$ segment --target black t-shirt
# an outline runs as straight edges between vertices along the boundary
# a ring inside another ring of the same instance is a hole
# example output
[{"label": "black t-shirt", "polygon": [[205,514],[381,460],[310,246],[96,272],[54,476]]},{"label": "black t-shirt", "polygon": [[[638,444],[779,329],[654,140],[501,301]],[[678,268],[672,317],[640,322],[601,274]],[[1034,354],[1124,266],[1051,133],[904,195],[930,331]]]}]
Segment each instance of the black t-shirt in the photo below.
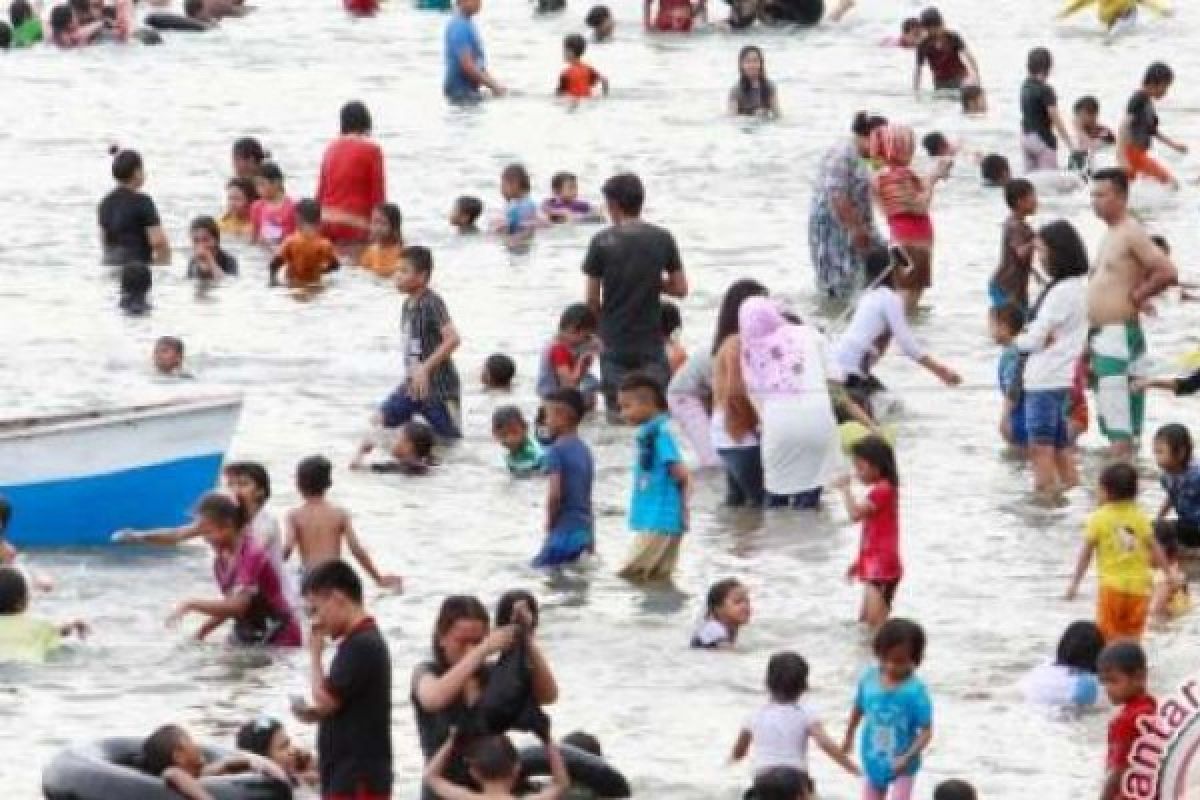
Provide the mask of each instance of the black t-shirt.
[{"label": "black t-shirt", "polygon": [[153,252],[147,233],[148,228],[160,226],[161,222],[153,200],[146,194],[124,187],[116,187],[98,205],[98,223],[103,232],[104,260],[107,265],[120,266],[128,264],[151,264],[153,257]]},{"label": "black t-shirt", "polygon": [[[433,712],[423,709],[417,696],[416,686],[425,675],[440,677],[450,668],[430,661],[419,664],[413,672],[411,690],[411,703],[414,713],[419,743],[426,762],[432,759],[449,737],[451,728],[461,728],[466,725],[472,713],[472,707],[468,706],[461,694],[453,703],[439,711]],[[465,761],[459,753],[450,760],[444,773],[447,779],[460,786],[474,786]],[[486,686],[489,670],[485,665],[477,675],[480,685]],[[423,787],[421,800],[437,800],[436,796],[427,787]]]},{"label": "black t-shirt", "polygon": [[[238,274],[238,264],[237,259],[223,249],[217,248],[214,257],[215,262],[223,274],[231,276]],[[189,261],[187,273],[188,279],[198,279],[201,275],[201,267],[200,262],[194,258]]]},{"label": "black t-shirt", "polygon": [[1159,120],[1151,97],[1143,90],[1139,90],[1132,95],[1127,107],[1127,113],[1131,118],[1130,131],[1133,142],[1139,149],[1146,150],[1150,149],[1153,137],[1157,134]]},{"label": "black t-shirt", "polygon": [[374,621],[368,618],[345,637],[338,647],[330,667],[325,688],[339,700],[340,706],[336,713],[321,720],[318,730],[318,762],[322,795],[352,795],[361,787],[371,794],[389,795],[393,780],[391,733],[391,661],[388,648]]},{"label": "black t-shirt", "polygon": [[1049,109],[1057,106],[1056,92],[1047,84],[1031,77],[1026,79],[1021,88],[1020,97],[1022,131],[1027,134],[1036,134],[1052,149],[1057,147],[1057,140],[1053,130]]},{"label": "black t-shirt", "polygon": [[957,32],[947,31],[938,37],[928,37],[921,42],[916,51],[917,67],[928,63],[933,77],[935,88],[959,88],[967,74],[967,69],[960,54],[967,48],[964,41]]},{"label": "black t-shirt", "polygon": [[663,347],[660,318],[661,312],[660,298],[664,273],[672,274],[683,269],[675,238],[665,229],[639,221],[630,221],[609,227],[595,235],[591,241],[583,265],[583,273],[602,282],[602,302],[599,329],[600,337],[609,352],[621,354],[638,354],[655,353]]}]

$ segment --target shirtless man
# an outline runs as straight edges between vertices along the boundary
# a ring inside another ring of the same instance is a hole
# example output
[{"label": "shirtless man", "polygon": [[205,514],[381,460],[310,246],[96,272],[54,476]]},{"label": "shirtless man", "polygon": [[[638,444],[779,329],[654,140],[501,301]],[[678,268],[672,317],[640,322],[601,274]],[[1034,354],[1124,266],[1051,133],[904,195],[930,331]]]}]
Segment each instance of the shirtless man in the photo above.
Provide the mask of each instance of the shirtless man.
[{"label": "shirtless man", "polygon": [[1135,391],[1131,384],[1132,379],[1142,374],[1146,351],[1145,339],[1140,323],[1140,313],[1150,311],[1149,301],[1177,282],[1177,269],[1168,256],[1155,245],[1141,226],[1128,212],[1128,178],[1121,169],[1104,169],[1093,175],[1091,194],[1093,209],[1109,228],[1097,256],[1088,289],[1090,373],[1096,396],[1097,412],[1101,431],[1110,442],[1113,458],[1128,459],[1132,457],[1134,441],[1140,436],[1144,417],[1144,391]]},{"label": "shirtless man", "polygon": [[351,523],[350,514],[344,509],[329,502],[324,495],[332,486],[330,461],[322,456],[312,456],[301,461],[296,471],[296,485],[304,500],[303,505],[288,512],[285,519],[286,538],[283,556],[286,561],[298,549],[303,568],[307,572],[320,563],[340,558],[343,541],[359,564],[380,587],[399,591],[402,587],[402,578],[398,576],[381,574],[368,553],[359,541]]}]

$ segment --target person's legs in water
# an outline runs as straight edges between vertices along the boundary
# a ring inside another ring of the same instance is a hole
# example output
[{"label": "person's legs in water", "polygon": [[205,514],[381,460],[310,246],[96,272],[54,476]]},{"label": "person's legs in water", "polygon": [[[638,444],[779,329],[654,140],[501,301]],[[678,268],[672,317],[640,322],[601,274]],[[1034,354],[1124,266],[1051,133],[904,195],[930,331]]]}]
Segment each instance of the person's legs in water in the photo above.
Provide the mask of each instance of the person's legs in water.
[{"label": "person's legs in water", "polygon": [[682,432],[692,448],[700,467],[718,466],[721,462],[712,446],[710,435],[711,423],[706,408],[699,398],[689,394],[668,393],[668,404],[672,417],[677,421]]},{"label": "person's legs in water", "polygon": [[1141,434],[1144,417],[1145,392],[1132,390],[1132,379],[1144,374],[1146,344],[1142,330],[1136,322],[1126,322],[1103,327],[1093,332],[1089,342],[1091,354],[1090,370],[1096,398],[1097,416],[1101,432],[1110,441],[1110,456],[1115,459],[1127,460],[1132,457],[1135,441]]},{"label": "person's legs in water", "polygon": [[[757,508],[762,507],[764,499],[763,478],[760,447],[723,448],[719,453],[725,466],[730,493],[727,503],[732,506],[748,505]],[[737,498],[742,502],[732,502]]]},{"label": "person's legs in water", "polygon": [[635,372],[646,374],[658,382],[665,390],[670,380],[670,370],[664,348],[655,353],[622,353],[606,350],[601,353],[600,359],[602,390],[605,400],[605,410],[609,423],[621,424],[617,399],[618,389],[621,383],[628,374]]},{"label": "person's legs in water", "polygon": [[1063,390],[1040,390],[1026,392],[1025,399],[1026,426],[1029,439],[1029,455],[1034,474],[1034,488],[1038,494],[1052,494],[1066,487],[1068,477],[1077,483],[1071,452],[1072,463],[1068,474],[1060,474],[1060,451],[1069,450],[1066,415],[1066,402],[1067,392]]}]

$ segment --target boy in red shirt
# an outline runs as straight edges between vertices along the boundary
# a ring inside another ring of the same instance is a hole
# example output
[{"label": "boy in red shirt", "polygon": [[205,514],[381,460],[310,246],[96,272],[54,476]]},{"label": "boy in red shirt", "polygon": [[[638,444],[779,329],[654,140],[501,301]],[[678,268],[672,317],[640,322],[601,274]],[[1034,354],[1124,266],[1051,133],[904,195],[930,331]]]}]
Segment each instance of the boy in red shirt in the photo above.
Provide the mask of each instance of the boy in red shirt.
[{"label": "boy in red shirt", "polygon": [[1145,653],[1138,643],[1130,641],[1119,641],[1105,648],[1097,660],[1098,675],[1112,703],[1120,708],[1109,724],[1105,781],[1100,800],[1125,800],[1126,796],[1122,790],[1122,783],[1129,764],[1130,755],[1141,732],[1138,727],[1139,720],[1145,717],[1153,718],[1156,714],[1157,700],[1146,691],[1148,671]]},{"label": "boy in red shirt", "polygon": [[564,56],[567,66],[561,74],[559,84],[556,90],[556,95],[579,99],[591,98],[594,87],[599,84],[604,95],[608,94],[609,84],[606,78],[589,65],[581,61],[586,48],[586,40],[580,34],[570,34],[564,40]]}]

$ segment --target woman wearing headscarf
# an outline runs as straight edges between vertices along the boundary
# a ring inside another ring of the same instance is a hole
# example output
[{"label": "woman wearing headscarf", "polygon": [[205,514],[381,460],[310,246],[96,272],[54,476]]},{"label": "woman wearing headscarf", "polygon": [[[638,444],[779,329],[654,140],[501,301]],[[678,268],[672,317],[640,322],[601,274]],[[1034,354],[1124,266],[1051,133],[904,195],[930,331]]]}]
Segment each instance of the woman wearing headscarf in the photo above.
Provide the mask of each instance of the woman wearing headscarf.
[{"label": "woman wearing headscarf", "polygon": [[808,236],[811,259],[820,293],[827,298],[846,300],[858,289],[863,269],[863,259],[872,246],[884,243],[874,226],[870,201],[869,138],[872,131],[887,124],[886,119],[859,111],[853,122],[853,137],[834,146],[822,158],[811,201]]}]

